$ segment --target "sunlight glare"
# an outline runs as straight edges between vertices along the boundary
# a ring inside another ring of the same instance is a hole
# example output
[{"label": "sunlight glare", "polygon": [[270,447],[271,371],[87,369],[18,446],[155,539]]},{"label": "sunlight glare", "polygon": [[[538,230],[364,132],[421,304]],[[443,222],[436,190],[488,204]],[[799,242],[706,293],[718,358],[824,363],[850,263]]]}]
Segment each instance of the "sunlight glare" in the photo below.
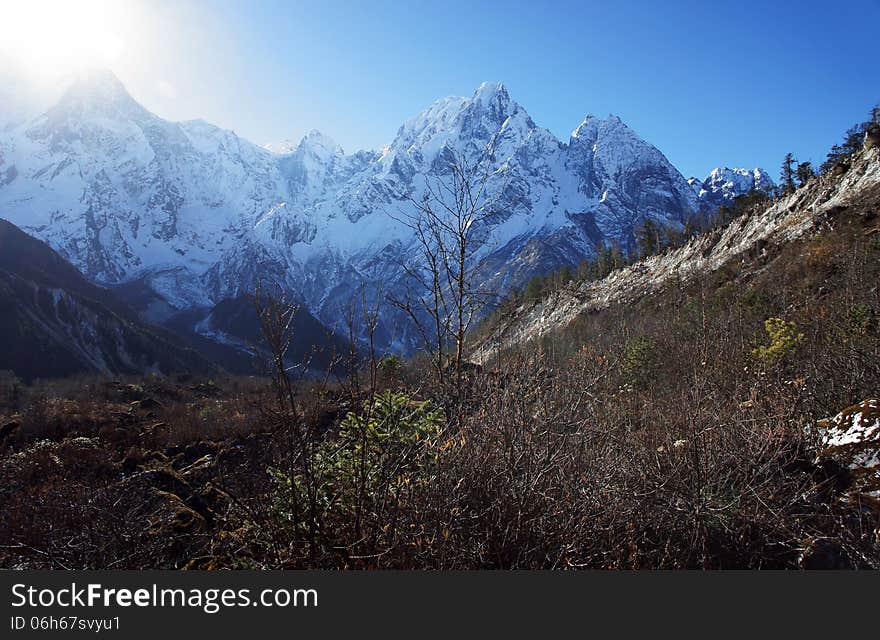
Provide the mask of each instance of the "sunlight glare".
[{"label": "sunlight glare", "polygon": [[80,0],[76,2],[60,0],[42,0],[12,1],[4,0],[0,5],[0,55],[8,57],[33,76],[56,75],[91,67],[109,66],[118,60],[125,50],[129,27],[134,23],[129,12],[133,7],[127,3],[102,0]]}]

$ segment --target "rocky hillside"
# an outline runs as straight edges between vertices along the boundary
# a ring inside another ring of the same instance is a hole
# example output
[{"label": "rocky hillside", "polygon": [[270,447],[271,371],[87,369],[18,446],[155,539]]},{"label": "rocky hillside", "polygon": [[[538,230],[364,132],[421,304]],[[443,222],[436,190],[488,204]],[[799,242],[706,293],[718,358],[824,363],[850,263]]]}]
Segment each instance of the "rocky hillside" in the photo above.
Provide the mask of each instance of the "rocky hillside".
[{"label": "rocky hillside", "polygon": [[[583,259],[604,244],[632,245],[634,229],[648,217],[665,226],[677,227],[705,205],[696,191],[656,148],[643,140],[617,117],[587,117],[564,142],[536,124],[501,84],[484,83],[470,97],[442,98],[402,125],[393,141],[381,150],[347,154],[327,136],[314,131],[298,143],[262,148],[203,121],[168,122],[143,109],[110,72],[97,72],[81,77],[50,110],[36,119],[11,125],[0,132],[0,211],[27,232],[42,239],[94,281],[104,284],[140,283],[156,295],[146,312],[168,316],[179,310],[211,306],[249,291],[259,279],[275,282],[296,293],[323,324],[336,325],[342,308],[363,283],[388,293],[400,290],[404,276],[401,264],[415,242],[412,230],[394,220],[424,196],[426,177],[443,177],[450,155],[478,159],[490,148],[488,190],[496,213],[486,223],[478,259],[484,261],[490,286],[502,292],[521,286],[532,275]],[[414,342],[393,317],[385,317],[380,338],[403,349]]]},{"label": "rocky hillside", "polygon": [[499,324],[476,351],[476,360],[486,360],[496,347],[505,348],[523,344],[564,328],[581,314],[644,299],[673,284],[680,285],[725,266],[733,268],[746,264],[748,258],[765,253],[773,246],[781,246],[833,223],[835,214],[858,202],[880,203],[880,165],[877,148],[863,150],[851,163],[842,164],[830,174],[817,177],[791,195],[774,201],[764,209],[753,211],[734,220],[726,227],[698,236],[680,248],[656,255],[614,272],[600,281],[583,283],[554,292],[542,301],[523,305],[509,318]]}]

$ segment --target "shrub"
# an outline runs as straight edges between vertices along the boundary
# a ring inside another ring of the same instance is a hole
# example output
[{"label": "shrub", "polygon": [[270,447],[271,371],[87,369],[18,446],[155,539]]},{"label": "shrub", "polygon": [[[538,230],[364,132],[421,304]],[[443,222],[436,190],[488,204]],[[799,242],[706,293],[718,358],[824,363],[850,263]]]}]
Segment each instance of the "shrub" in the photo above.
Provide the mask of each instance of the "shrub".
[{"label": "shrub", "polygon": [[377,367],[380,382],[386,385],[390,385],[399,381],[403,367],[403,361],[399,356],[391,355],[381,360]]},{"label": "shrub", "polygon": [[[428,467],[436,461],[437,445],[443,421],[443,412],[428,402],[417,402],[405,395],[388,391],[380,394],[365,403],[360,412],[350,412],[341,423],[338,437],[326,439],[312,454],[311,465],[300,465],[301,471],[292,473],[279,467],[269,470],[276,487],[269,520],[271,527],[281,522],[283,543],[279,545],[314,558],[332,557],[345,548],[345,554],[352,553],[351,541],[363,548],[372,548],[389,533],[390,512],[398,505],[402,494],[415,483],[428,481],[431,475]],[[307,515],[313,512],[320,515],[318,549],[307,549],[304,541],[310,537]]]},{"label": "shrub", "polygon": [[545,278],[539,275],[534,275],[529,281],[526,286],[524,293],[524,297],[525,301],[530,303],[539,301],[543,297],[546,285]]},{"label": "shrub", "polygon": [[744,309],[757,314],[772,310],[772,304],[767,295],[756,288],[749,288],[743,293],[737,301],[737,304]]},{"label": "shrub", "polygon": [[367,402],[361,413],[349,412],[341,424],[340,437],[344,444],[342,451],[357,454],[363,446],[371,448],[371,456],[380,451],[388,455],[399,449],[433,442],[438,435],[442,420],[442,412],[429,402],[412,401],[406,394],[386,392],[377,396],[373,402]]},{"label": "shrub", "polygon": [[864,304],[854,304],[848,311],[848,321],[851,331],[855,334],[861,336],[867,335],[875,328],[876,320],[875,313],[871,306]]},{"label": "shrub", "polygon": [[787,355],[791,353],[804,338],[804,334],[797,331],[797,327],[794,322],[788,322],[779,318],[772,317],[765,320],[764,326],[770,340],[769,344],[759,346],[752,350],[752,355],[761,363],[767,366],[773,366],[781,362]]},{"label": "shrub", "polygon": [[639,336],[627,344],[621,368],[624,384],[637,388],[647,385],[653,377],[658,364],[655,341],[646,336]]}]

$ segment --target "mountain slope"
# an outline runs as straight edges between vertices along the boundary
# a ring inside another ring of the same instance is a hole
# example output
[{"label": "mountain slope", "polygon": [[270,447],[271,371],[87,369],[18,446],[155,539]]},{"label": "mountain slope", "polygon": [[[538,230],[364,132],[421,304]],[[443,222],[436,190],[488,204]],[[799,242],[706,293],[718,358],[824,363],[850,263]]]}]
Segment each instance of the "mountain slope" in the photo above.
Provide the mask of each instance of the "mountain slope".
[{"label": "mountain slope", "polygon": [[192,350],[184,348],[161,331],[141,324],[127,308],[107,291],[88,282],[79,272],[43,243],[27,235],[5,220],[0,219],[0,332],[3,336],[3,348],[0,352],[0,369],[9,369],[25,380],[41,377],[61,376],[85,372],[107,374],[184,371],[212,372],[217,369]]},{"label": "mountain slope", "polygon": [[770,246],[786,244],[829,222],[838,211],[854,203],[867,200],[869,211],[880,202],[880,166],[877,149],[866,149],[857,157],[844,175],[822,175],[794,193],[771,203],[766,209],[750,212],[732,221],[728,226],[698,236],[680,248],[650,257],[617,271],[597,282],[584,282],[569,290],[559,290],[537,303],[523,305],[510,317],[493,329],[473,355],[477,361],[487,361],[497,348],[509,348],[539,339],[551,332],[562,330],[582,314],[636,301],[650,296],[673,284],[677,286],[726,266],[736,270],[746,256],[764,254]]}]

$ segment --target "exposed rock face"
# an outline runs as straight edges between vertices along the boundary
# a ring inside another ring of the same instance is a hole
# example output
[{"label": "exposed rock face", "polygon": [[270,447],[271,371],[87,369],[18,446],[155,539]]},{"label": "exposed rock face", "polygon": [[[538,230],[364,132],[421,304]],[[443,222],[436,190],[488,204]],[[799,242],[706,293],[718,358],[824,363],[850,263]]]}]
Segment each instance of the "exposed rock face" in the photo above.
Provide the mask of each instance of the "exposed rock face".
[{"label": "exposed rock face", "polygon": [[[151,114],[133,100],[113,75],[106,72],[84,76],[42,117],[0,132],[0,211],[28,232],[42,238],[95,282],[111,284],[139,281],[157,293],[173,309],[207,307],[250,290],[259,280],[276,282],[294,291],[320,320],[332,327],[362,282],[391,294],[403,286],[402,260],[413,253],[414,232],[393,219],[424,195],[426,179],[443,175],[452,154],[474,160],[491,148],[487,189],[496,211],[481,234],[484,243],[476,258],[483,261],[486,284],[502,293],[525,283],[532,275],[582,260],[604,244],[631,246],[634,228],[647,218],[675,228],[706,204],[658,150],[642,140],[618,118],[586,118],[565,143],[538,126],[501,84],[485,83],[470,97],[441,99],[402,125],[392,143],[379,152],[368,151],[347,155],[329,137],[314,131],[296,145],[285,143],[269,151],[202,121],[171,123]],[[414,342],[394,317],[385,317],[380,337],[405,349]]]}]

